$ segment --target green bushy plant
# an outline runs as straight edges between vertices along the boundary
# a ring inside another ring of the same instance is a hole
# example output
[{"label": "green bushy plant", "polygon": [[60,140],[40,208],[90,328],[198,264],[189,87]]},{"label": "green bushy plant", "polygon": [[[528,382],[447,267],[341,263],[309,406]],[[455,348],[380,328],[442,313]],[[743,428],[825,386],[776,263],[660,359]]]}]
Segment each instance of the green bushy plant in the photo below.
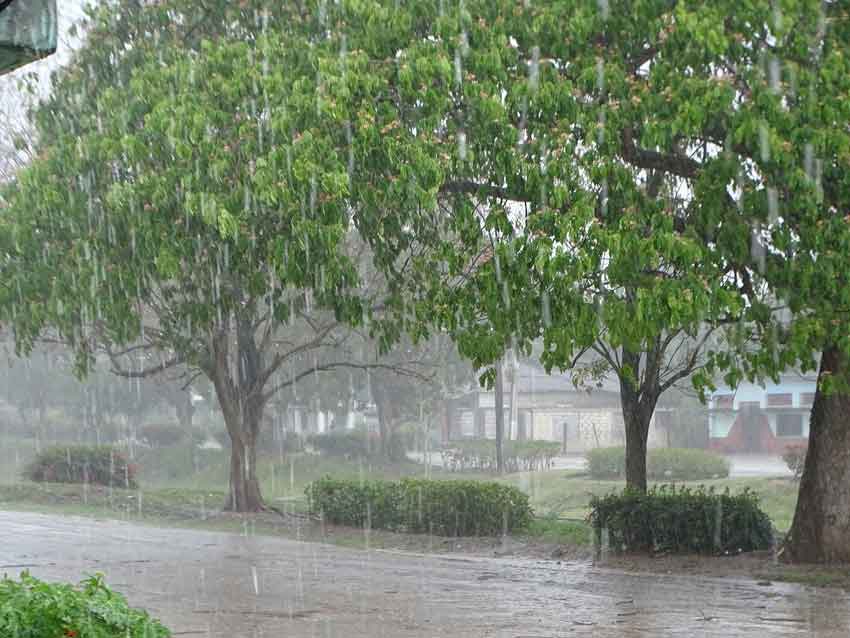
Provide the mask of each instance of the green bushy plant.
[{"label": "green bushy plant", "polygon": [[29,480],[38,482],[87,483],[108,486],[131,488],[137,487],[137,467],[129,462],[124,452],[108,446],[55,446],[43,450],[25,467],[24,476]]},{"label": "green bushy plant", "polygon": [[358,458],[367,458],[379,449],[379,441],[371,440],[366,432],[358,430],[338,430],[311,436],[308,440],[309,444],[316,450],[325,455]]},{"label": "green bushy plant", "polygon": [[372,481],[342,480],[325,477],[310,484],[306,490],[312,512],[321,514],[330,523],[412,532],[457,536],[484,535],[496,535],[525,528],[531,522],[532,512],[527,495],[516,488],[493,482],[471,481],[440,481],[420,479],[403,479],[399,481]]},{"label": "green bushy plant", "polygon": [[595,497],[591,500],[589,520],[599,540],[606,529],[611,547],[630,551],[645,550],[685,553],[735,553],[767,549],[772,545],[773,533],[770,518],[760,509],[757,495],[748,489],[734,496],[727,490],[721,493],[702,487],[695,489],[665,485],[653,488],[645,494],[635,490],[627,489],[619,493]]},{"label": "green bushy plant", "polygon": [[[647,477],[651,480],[699,480],[728,477],[730,468],[727,460],[720,455],[706,450],[682,448],[653,448],[647,452]],[[625,449],[620,447],[591,449],[586,454],[588,469],[591,478],[600,480],[625,478]]]},{"label": "green bushy plant", "polygon": [[99,575],[85,580],[78,586],[67,584],[54,584],[41,581],[24,572],[18,580],[3,578],[0,582],[0,636],[11,638],[168,638],[172,633],[144,611],[130,608],[122,595],[109,589]]},{"label": "green bushy plant", "polygon": [[175,445],[185,440],[189,436],[187,432],[177,425],[164,423],[155,423],[142,426],[139,430],[139,436],[146,442],[153,447],[167,447]]},{"label": "green bushy plant", "polygon": [[599,480],[612,479],[619,479],[625,477],[625,448],[619,447],[607,447],[588,450],[585,454],[588,472],[591,478]]}]

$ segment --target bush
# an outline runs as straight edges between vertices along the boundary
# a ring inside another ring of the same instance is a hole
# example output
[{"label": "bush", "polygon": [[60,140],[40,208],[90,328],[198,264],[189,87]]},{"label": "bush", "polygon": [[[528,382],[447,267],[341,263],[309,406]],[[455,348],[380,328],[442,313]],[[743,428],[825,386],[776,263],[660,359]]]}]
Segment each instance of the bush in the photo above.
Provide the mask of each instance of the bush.
[{"label": "bush", "polygon": [[[649,450],[647,456],[647,478],[651,480],[699,480],[728,477],[730,468],[727,460],[720,455],[705,450],[681,448],[658,448]],[[626,474],[625,461],[625,449],[620,447],[592,449],[586,453],[588,469],[591,478],[599,480],[624,479]]]},{"label": "bush", "polygon": [[306,491],[312,512],[322,514],[329,523],[420,533],[430,533],[453,536],[496,535],[526,528],[531,520],[532,514],[527,495],[516,488],[493,482],[469,481],[440,481],[420,479],[403,479],[399,481],[373,481],[341,480],[325,477],[310,484]]},{"label": "bush", "polygon": [[[443,465],[450,471],[466,472],[471,470],[484,471],[495,471],[497,467],[495,441],[488,439],[470,439],[452,442],[442,451]],[[505,441],[503,448],[503,459],[507,472],[532,471],[551,468],[553,459],[560,453],[560,443],[545,441]]]},{"label": "bush", "polygon": [[37,482],[86,483],[108,486],[137,488],[136,474],[137,470],[135,465],[129,463],[125,454],[108,446],[57,446],[46,449],[37,455],[24,471],[25,478]]},{"label": "bush", "polygon": [[680,553],[735,553],[767,549],[772,545],[773,533],[770,518],[759,508],[757,495],[748,490],[733,496],[727,490],[721,495],[701,487],[696,490],[665,485],[651,489],[645,494],[627,488],[624,492],[591,499],[589,520],[600,542],[603,530],[607,529],[611,546],[617,549],[633,551],[637,550],[670,551]]},{"label": "bush", "polygon": [[366,432],[355,430],[341,430],[310,436],[309,443],[312,447],[323,454],[330,456],[361,458],[369,457],[373,452],[377,452],[379,448],[378,440],[371,441]]},{"label": "bush", "polygon": [[3,578],[0,582],[0,636],[19,638],[59,638],[73,636],[80,638],[167,638],[172,634],[156,620],[150,618],[146,612],[130,608],[122,595],[112,591],[104,584],[101,576],[91,577],[76,587],[68,584],[52,584],[39,581],[24,571],[19,581]]},{"label": "bush", "polygon": [[782,457],[787,466],[793,473],[795,479],[799,479],[801,477],[805,463],[807,451],[807,445],[794,445],[786,448],[785,452],[783,453]]},{"label": "bush", "polygon": [[149,424],[139,428],[139,434],[142,440],[143,440],[153,447],[167,447],[175,445],[186,439],[188,433],[179,426],[171,424]]}]

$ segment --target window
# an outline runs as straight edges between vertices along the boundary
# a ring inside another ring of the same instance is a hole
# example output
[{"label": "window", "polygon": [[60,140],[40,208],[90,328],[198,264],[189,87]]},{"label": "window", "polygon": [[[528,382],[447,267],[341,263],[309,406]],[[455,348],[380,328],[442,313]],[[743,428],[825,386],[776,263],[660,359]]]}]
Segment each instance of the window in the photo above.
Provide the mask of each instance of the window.
[{"label": "window", "polygon": [[793,405],[792,394],[788,393],[781,393],[777,394],[768,394],[767,401],[768,407],[789,407]]},{"label": "window", "polygon": [[716,409],[732,409],[733,407],[734,396],[730,394],[724,395],[717,395],[714,397]]},{"label": "window", "polygon": [[800,406],[809,406],[813,405],[814,398],[815,394],[812,392],[804,392],[806,393],[801,393],[800,398]]},{"label": "window", "polygon": [[778,437],[801,437],[803,430],[802,414],[778,414],[776,424],[776,432]]}]

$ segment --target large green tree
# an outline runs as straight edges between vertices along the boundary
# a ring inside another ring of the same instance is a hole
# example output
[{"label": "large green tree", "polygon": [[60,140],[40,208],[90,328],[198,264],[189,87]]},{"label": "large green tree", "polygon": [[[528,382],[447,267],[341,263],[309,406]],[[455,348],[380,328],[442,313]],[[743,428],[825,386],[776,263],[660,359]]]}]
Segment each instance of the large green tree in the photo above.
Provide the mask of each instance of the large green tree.
[{"label": "large green tree", "polygon": [[[356,211],[379,226],[375,251],[395,282],[403,282],[404,311],[419,320],[447,327],[476,366],[493,366],[510,346],[526,353],[535,337],[545,336],[544,360],[548,367],[570,368],[587,349],[593,349],[620,381],[629,452],[629,484],[645,490],[645,452],[650,420],[660,394],[700,368],[707,341],[718,327],[740,315],[744,306],[735,281],[724,276],[727,268],[697,233],[682,233],[680,182],[662,167],[637,167],[627,163],[618,130],[623,126],[616,97],[629,91],[631,76],[645,55],[639,48],[605,62],[587,42],[599,16],[598,5],[588,2],[555,3],[469,2],[451,7],[435,1],[406,6],[384,3],[342,3],[326,15],[333,32],[359,61],[368,60],[370,83],[337,99],[357,113],[356,161],[351,196]],[[639,34],[648,27],[654,4],[649,2],[631,28]],[[623,10],[620,22],[634,19]],[[495,381],[492,368],[484,380]]]},{"label": "large green tree", "polygon": [[342,322],[359,323],[372,306],[363,299],[355,260],[346,248],[353,225],[345,196],[349,185],[348,153],[338,153],[346,138],[341,112],[315,88],[316,71],[323,63],[314,39],[323,32],[321,13],[291,4],[268,11],[258,3],[172,2],[151,5],[126,2],[95,14],[85,42],[71,66],[57,75],[51,97],[36,110],[37,157],[4,193],[4,314],[25,352],[48,331],[75,349],[79,371],[85,372],[99,353],[106,352],[117,372],[129,377],[145,377],[181,364],[204,372],[214,387],[232,442],[228,509],[253,512],[264,507],[257,474],[256,442],[266,402],[279,390],[316,371],[349,364],[325,357]]},{"label": "large green tree", "polygon": [[[448,322],[477,360],[496,361],[511,337],[521,345],[540,330],[535,307],[524,291],[548,291],[548,359],[558,365],[602,336],[619,351],[623,390],[633,418],[657,398],[658,343],[699,334],[731,321],[738,326],[711,356],[711,370],[727,370],[727,382],[775,374],[788,365],[812,366],[820,352],[820,384],[812,416],[811,448],[788,553],[798,559],[845,560],[849,525],[846,407],[846,249],[848,24],[846,4],[839,2],[681,2],[658,0],[636,3],[577,0],[569,2],[466,2],[455,7],[440,3],[341,3],[326,14],[331,30],[358,62],[370,61],[369,102],[362,93],[338,96],[358,112],[357,158],[352,201],[381,227],[386,267],[393,270],[397,246],[432,241],[442,247],[440,269],[423,259],[422,290],[439,290],[413,309]],[[487,231],[498,237],[490,259],[479,267],[470,267]],[[649,377],[646,400],[630,401]],[[448,274],[467,285],[444,286]],[[711,385],[709,375],[701,374],[696,384]],[[760,338],[756,348],[747,346],[750,335]]]}]

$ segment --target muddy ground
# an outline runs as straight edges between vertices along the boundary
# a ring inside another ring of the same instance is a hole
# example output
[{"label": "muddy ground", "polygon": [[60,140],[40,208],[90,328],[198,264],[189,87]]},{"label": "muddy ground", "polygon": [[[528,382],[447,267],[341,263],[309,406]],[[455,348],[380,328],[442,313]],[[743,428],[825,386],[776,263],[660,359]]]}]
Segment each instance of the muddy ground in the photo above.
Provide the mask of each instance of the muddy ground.
[{"label": "muddy ground", "polygon": [[661,559],[651,559],[655,574],[647,572],[644,565],[601,566],[589,560],[566,557],[560,561],[516,556],[497,557],[459,553],[435,555],[380,549],[358,549],[251,534],[250,526],[241,534],[150,527],[129,523],[0,511],[0,572],[15,573],[27,568],[38,577],[75,580],[98,570],[135,605],[149,608],[179,635],[213,638],[310,637],[504,637],[517,638],[575,636],[795,636],[844,637],[850,634],[850,594],[838,588],[818,588],[744,577],[722,577],[696,569],[666,573]]}]

